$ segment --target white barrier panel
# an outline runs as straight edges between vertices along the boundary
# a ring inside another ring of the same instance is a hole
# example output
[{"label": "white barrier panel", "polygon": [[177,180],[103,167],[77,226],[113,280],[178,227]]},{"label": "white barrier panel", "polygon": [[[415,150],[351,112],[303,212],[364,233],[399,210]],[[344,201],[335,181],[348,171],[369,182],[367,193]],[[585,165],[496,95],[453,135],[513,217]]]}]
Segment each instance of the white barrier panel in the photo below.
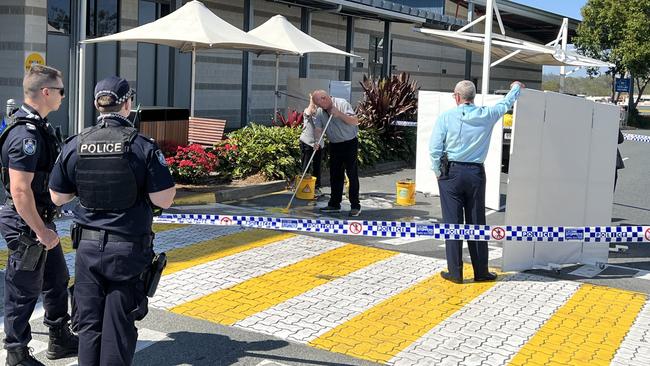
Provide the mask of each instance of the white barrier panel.
[{"label": "white barrier panel", "polygon": [[[618,107],[595,103],[584,99],[553,93],[524,89],[515,110],[512,149],[510,160],[506,220],[506,226],[512,226],[529,224],[544,226],[601,226],[610,224],[612,208],[614,171],[618,130]],[[608,253],[607,244],[588,244],[578,241],[560,246],[545,240],[538,240],[522,244],[506,242],[504,246],[503,263],[504,270],[522,270],[554,264],[607,262]]]},{"label": "white barrier panel", "polygon": [[[420,91],[418,99],[417,143],[416,162],[416,190],[423,193],[439,196],[439,191],[436,177],[431,168],[431,162],[429,152],[429,143],[432,131],[438,117],[441,113],[457,107],[452,93],[429,91]],[[486,180],[486,207],[498,210],[500,206],[500,186],[502,142],[502,121],[500,120],[495,124],[492,135],[489,152],[485,162]],[[486,105],[493,105],[504,96],[488,95],[485,102]],[[482,98],[477,95],[477,102]]]}]

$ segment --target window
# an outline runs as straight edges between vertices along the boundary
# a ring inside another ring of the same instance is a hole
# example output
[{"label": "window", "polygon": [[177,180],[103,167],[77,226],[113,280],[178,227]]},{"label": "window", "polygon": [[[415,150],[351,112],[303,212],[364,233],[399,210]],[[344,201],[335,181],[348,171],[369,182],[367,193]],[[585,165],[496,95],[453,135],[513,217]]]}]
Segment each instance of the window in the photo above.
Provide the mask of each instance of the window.
[{"label": "window", "polygon": [[64,34],[69,34],[70,32],[71,21],[70,18],[70,0],[48,0],[48,5],[47,9],[48,13],[48,32],[54,32]]},{"label": "window", "polygon": [[118,4],[118,0],[88,0],[87,38],[99,37],[116,33],[118,32],[118,21],[119,17]]}]

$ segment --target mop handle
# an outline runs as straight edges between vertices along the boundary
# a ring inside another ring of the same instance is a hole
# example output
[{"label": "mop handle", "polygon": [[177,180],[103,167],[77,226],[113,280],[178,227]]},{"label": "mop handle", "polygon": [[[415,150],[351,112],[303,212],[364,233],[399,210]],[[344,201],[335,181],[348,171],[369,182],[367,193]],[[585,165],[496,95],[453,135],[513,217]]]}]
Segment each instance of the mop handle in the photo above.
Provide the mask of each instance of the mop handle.
[{"label": "mop handle", "polygon": [[[313,151],[306,167],[302,174],[301,179],[300,179],[298,184],[297,184],[293,194],[285,210],[287,210],[288,211],[297,193],[297,191],[305,176],[317,151],[317,149],[313,148]],[[332,118],[332,115],[330,115],[328,120],[321,134],[317,143],[318,144],[320,150],[320,145],[322,141],[326,131],[329,125]]]}]

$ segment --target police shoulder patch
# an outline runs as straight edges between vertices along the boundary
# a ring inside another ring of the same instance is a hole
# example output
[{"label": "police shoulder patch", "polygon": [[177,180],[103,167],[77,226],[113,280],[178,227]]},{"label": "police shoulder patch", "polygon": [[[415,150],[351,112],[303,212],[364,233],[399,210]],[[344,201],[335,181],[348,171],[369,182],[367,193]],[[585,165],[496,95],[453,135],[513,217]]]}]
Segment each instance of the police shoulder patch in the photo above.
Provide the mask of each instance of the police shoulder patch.
[{"label": "police shoulder patch", "polygon": [[33,155],[36,153],[37,145],[36,140],[33,138],[25,138],[23,139],[22,148],[24,153],[28,155]]},{"label": "police shoulder patch", "polygon": [[155,151],[155,153],[157,157],[160,164],[164,166],[168,166],[167,165],[166,159],[163,153],[160,149],[159,149]]}]

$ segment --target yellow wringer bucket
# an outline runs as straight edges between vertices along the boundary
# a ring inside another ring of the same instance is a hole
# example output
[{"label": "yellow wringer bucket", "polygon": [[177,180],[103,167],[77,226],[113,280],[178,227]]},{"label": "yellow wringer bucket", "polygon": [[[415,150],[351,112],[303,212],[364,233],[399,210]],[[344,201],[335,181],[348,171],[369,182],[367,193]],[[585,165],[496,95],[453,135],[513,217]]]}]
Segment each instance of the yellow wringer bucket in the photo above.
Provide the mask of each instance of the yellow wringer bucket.
[{"label": "yellow wringer bucket", "polygon": [[405,180],[401,180],[396,183],[396,205],[407,206],[415,205],[415,182],[410,179]]},{"label": "yellow wringer bucket", "polygon": [[302,182],[300,184],[300,177],[296,177],[296,198],[304,200],[315,200],[315,191],[316,177],[310,176],[305,176]]}]

